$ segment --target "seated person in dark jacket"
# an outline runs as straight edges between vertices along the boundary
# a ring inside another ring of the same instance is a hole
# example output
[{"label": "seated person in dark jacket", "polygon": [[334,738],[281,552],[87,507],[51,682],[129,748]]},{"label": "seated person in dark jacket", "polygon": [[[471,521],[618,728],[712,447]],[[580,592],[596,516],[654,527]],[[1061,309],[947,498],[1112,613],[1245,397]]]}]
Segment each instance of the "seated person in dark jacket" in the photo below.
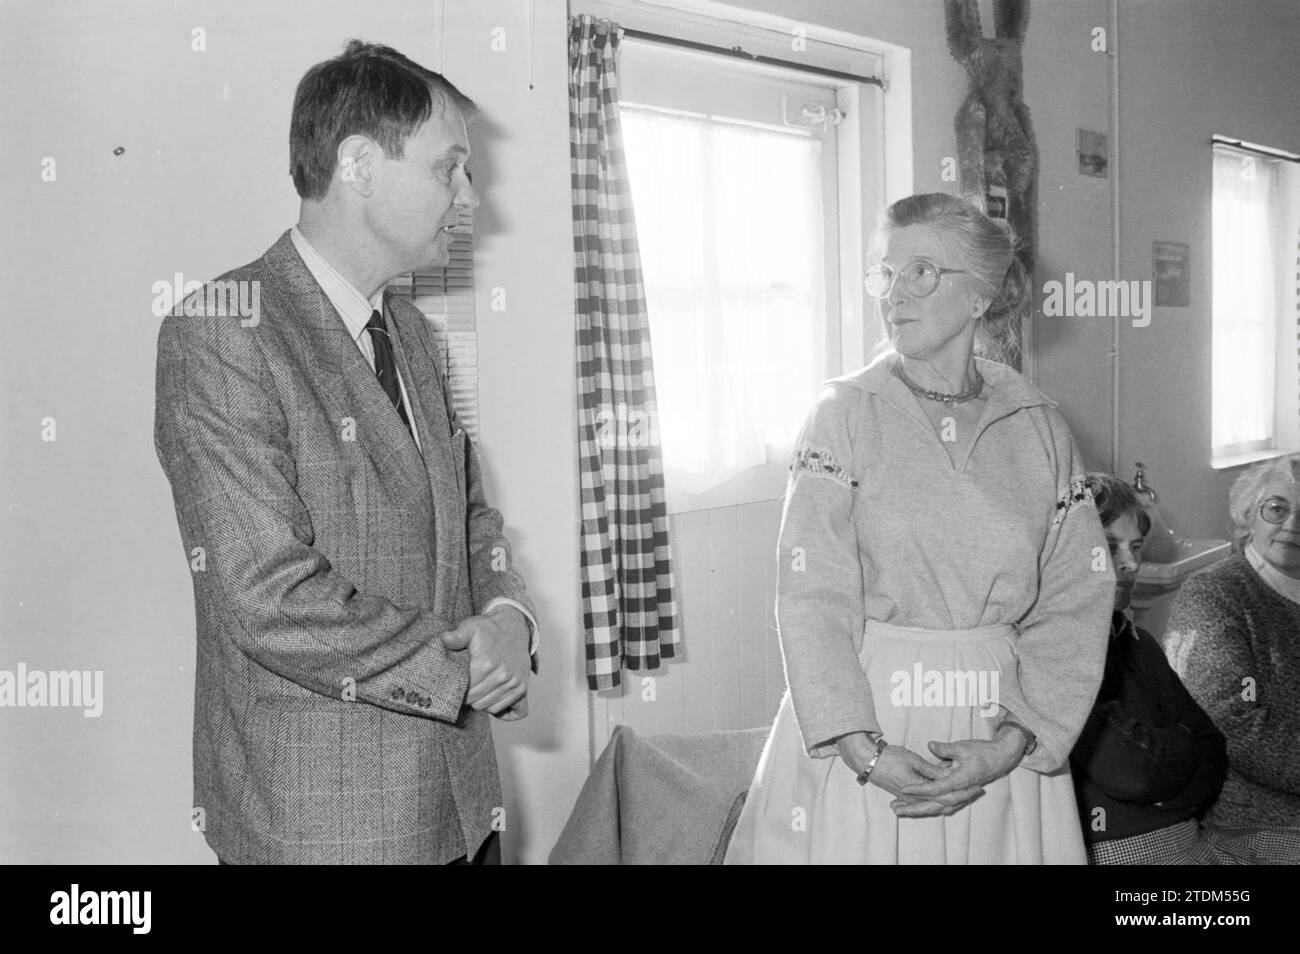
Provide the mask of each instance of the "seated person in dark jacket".
[{"label": "seated person in dark jacket", "polygon": [[1115,599],[1108,654],[1098,697],[1070,757],[1090,861],[1094,864],[1213,863],[1214,855],[1200,837],[1197,819],[1217,798],[1227,772],[1226,740],[1169,667],[1162,647],[1147,631],[1137,628],[1125,613],[1141,562],[1141,548],[1151,522],[1132,487],[1111,475],[1093,473],[1087,477],[1107,536],[1116,576]]}]

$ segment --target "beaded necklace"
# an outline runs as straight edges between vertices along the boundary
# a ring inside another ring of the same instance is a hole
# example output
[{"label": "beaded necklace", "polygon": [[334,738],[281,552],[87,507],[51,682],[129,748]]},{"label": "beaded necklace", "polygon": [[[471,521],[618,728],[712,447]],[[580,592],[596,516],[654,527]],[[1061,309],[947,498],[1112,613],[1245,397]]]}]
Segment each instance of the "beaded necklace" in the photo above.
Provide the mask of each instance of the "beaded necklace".
[{"label": "beaded necklace", "polygon": [[982,392],[985,382],[978,369],[975,369],[975,382],[968,390],[954,394],[925,389],[911,381],[904,372],[900,361],[893,364],[892,371],[912,392],[929,400],[951,406],[955,404],[968,402],[978,396]]}]

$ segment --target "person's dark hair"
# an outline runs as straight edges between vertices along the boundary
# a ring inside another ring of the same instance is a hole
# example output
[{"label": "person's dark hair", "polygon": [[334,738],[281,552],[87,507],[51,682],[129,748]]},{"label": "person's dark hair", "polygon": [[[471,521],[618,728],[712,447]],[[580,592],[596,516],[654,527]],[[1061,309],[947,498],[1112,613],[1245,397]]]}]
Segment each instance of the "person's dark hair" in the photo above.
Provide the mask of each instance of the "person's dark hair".
[{"label": "person's dark hair", "polygon": [[1127,514],[1133,515],[1136,519],[1140,533],[1145,536],[1149,533],[1151,526],[1151,519],[1136,492],[1130,484],[1110,474],[1101,472],[1089,472],[1087,476],[1087,482],[1092,493],[1103,527],[1107,527]]},{"label": "person's dark hair", "polygon": [[390,47],[349,39],[342,54],[311,67],[299,83],[295,94],[290,127],[290,170],[297,193],[304,199],[321,199],[328,191],[336,166],[338,145],[349,136],[360,134],[372,138],[389,158],[402,158],[405,140],[433,115],[435,101],[440,109],[456,108],[467,121],[475,114],[475,103],[441,75],[425,68]]},{"label": "person's dark hair", "polygon": [[888,233],[896,229],[916,225],[929,227],[952,247],[990,302],[977,330],[977,352],[1003,360],[1019,355],[1021,347],[1021,335],[1018,318],[1028,293],[1029,275],[1017,254],[1017,241],[1008,222],[989,217],[977,201],[946,193],[926,193],[908,196],[893,203],[882,212],[876,228],[873,244],[878,245]]}]

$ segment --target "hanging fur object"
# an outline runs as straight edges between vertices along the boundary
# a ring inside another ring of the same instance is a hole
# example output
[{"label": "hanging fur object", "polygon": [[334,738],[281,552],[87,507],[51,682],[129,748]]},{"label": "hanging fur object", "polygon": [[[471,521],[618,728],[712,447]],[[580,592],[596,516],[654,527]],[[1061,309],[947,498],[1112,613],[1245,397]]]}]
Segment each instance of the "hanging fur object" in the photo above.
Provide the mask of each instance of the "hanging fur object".
[{"label": "hanging fur object", "polygon": [[[994,0],[995,37],[984,38],[980,23],[977,0],[945,0],[947,43],[952,56],[965,67],[970,81],[969,93],[957,113],[954,124],[958,149],[959,188],[963,194],[978,198],[991,216],[1008,221],[1017,240],[1017,253],[1030,278],[1028,287],[1032,290],[1036,235],[1036,210],[1037,153],[1028,110],[1023,100],[1023,71],[1022,48],[1029,13],[1027,0]],[[984,330],[984,349],[990,357],[1021,369],[1023,329],[1028,326],[1033,314],[1032,294],[1006,320]]]}]

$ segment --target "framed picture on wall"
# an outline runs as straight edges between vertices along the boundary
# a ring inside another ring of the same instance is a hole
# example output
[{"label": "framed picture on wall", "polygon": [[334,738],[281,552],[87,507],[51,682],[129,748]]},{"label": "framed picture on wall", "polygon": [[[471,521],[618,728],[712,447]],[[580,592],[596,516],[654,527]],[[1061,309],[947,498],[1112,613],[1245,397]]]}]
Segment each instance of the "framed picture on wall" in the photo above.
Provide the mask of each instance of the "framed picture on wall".
[{"label": "framed picture on wall", "polygon": [[1103,178],[1108,178],[1108,134],[1084,129],[1077,129],[1077,161],[1079,174]]},{"label": "framed picture on wall", "polygon": [[1190,282],[1189,245],[1162,241],[1155,241],[1153,245],[1153,305],[1157,307],[1187,307],[1190,303]]}]

